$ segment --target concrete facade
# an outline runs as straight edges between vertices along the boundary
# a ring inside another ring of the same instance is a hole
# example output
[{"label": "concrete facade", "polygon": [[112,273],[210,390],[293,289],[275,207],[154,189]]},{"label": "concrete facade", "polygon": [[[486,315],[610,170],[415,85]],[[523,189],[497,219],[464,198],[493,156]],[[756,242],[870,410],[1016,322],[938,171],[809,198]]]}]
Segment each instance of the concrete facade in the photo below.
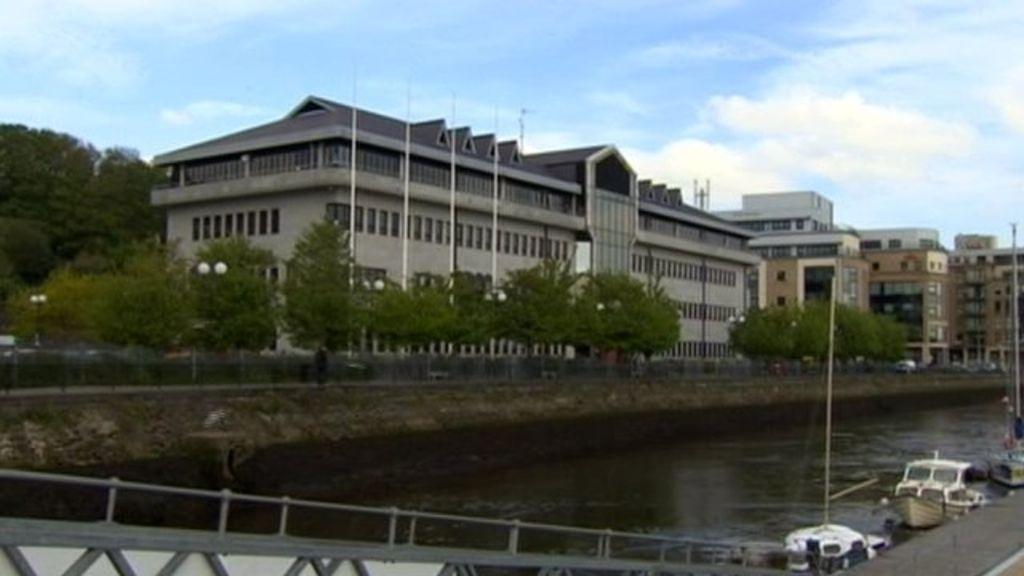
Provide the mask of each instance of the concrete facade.
[{"label": "concrete facade", "polygon": [[[210,240],[239,235],[273,252],[280,262],[268,275],[281,279],[296,241],[311,223],[326,218],[354,232],[354,257],[362,281],[385,278],[408,286],[421,274],[446,275],[454,271],[474,274],[485,286],[498,287],[510,271],[534,266],[547,259],[569,262],[576,270],[621,272],[661,283],[681,310],[681,341],[668,357],[728,357],[728,318],[738,316],[748,300],[744,279],[760,260],[746,249],[751,233],[717,217],[684,204],[678,192],[641,180],[613,145],[522,155],[514,141],[498,142],[493,135],[473,136],[468,127],[447,127],[442,119],[411,124],[312,96],[279,121],[157,156],[153,163],[167,168],[170,184],[153,190],[151,201],[167,210],[167,235],[189,259]],[[403,268],[403,240],[407,241],[408,267]],[[499,352],[523,352],[510,343]],[[407,180],[409,209],[403,210]],[[356,154],[351,153],[355,123]],[[452,165],[457,178],[452,192]]]}]

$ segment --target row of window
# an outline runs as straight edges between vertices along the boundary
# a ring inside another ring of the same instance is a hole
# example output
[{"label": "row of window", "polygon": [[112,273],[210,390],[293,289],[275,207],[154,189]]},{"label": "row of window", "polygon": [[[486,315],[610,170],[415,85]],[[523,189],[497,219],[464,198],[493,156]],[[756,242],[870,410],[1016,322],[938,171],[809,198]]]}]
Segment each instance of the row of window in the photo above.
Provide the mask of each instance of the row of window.
[{"label": "row of window", "polygon": [[[495,238],[491,227],[477,226],[470,224],[456,224],[455,243],[457,247],[490,251],[492,247],[492,237],[497,242],[496,251],[507,254],[535,258],[547,258],[566,261],[571,257],[570,242],[508,231],[499,230]],[[400,237],[401,214],[395,211],[357,206],[355,212],[355,232],[395,237]],[[449,221],[420,215],[408,215],[407,235],[412,240],[443,245],[451,245],[451,226]],[[348,203],[332,203],[327,205],[326,217],[346,230],[350,229],[351,209]]]},{"label": "row of window", "polygon": [[736,272],[719,268],[667,259],[653,257],[649,255],[633,254],[632,263],[632,268],[634,272],[669,278],[699,281],[704,280],[709,283],[735,287],[739,276]]},{"label": "row of window", "polygon": [[744,241],[737,237],[678,222],[673,220],[641,213],[640,220],[640,229],[664,235],[693,240],[705,243],[724,246],[733,249],[743,249]]},{"label": "row of window", "polygon": [[680,341],[665,353],[659,355],[659,357],[682,358],[723,358],[733,356],[733,352],[728,343],[720,342]]},{"label": "row of window", "polygon": [[704,320],[720,322],[726,322],[731,318],[735,318],[737,314],[737,308],[724,306],[694,302],[683,301],[677,303],[680,313],[683,318],[697,320]]},{"label": "row of window", "polygon": [[280,230],[280,213],[278,208],[273,209],[213,215],[192,218],[192,240],[195,241],[235,236],[252,236],[274,234],[278,234]]}]

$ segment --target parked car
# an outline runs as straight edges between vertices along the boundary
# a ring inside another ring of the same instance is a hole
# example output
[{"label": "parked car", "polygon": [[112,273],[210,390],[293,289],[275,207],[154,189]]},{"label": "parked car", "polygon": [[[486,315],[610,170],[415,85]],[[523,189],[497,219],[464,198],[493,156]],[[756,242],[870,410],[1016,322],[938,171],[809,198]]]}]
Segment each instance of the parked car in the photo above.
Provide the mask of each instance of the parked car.
[{"label": "parked car", "polygon": [[896,362],[893,366],[893,371],[899,373],[914,373],[917,369],[917,364],[912,360],[907,359]]}]

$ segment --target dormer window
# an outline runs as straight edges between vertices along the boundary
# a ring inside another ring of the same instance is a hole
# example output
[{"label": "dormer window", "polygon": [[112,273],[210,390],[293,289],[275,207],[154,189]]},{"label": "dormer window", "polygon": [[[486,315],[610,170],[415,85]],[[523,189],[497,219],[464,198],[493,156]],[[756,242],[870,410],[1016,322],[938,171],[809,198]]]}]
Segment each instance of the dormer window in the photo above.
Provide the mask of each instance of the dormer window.
[{"label": "dormer window", "polygon": [[448,147],[449,145],[448,130],[442,130],[439,134],[437,141],[438,145]]},{"label": "dormer window", "polygon": [[476,150],[475,145],[472,138],[467,137],[463,145],[463,152],[475,154]]}]

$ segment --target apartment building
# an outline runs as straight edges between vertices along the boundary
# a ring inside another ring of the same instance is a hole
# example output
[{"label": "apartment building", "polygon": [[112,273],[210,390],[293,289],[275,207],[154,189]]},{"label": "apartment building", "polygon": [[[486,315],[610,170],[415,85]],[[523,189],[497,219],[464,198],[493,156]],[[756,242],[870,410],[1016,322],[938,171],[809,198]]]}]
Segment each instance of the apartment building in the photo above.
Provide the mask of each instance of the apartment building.
[{"label": "apartment building", "polygon": [[[950,260],[950,268],[954,286],[955,313],[951,318],[951,356],[953,360],[969,364],[993,363],[1008,367],[1012,352],[1012,322],[1013,298],[1012,281],[1013,255],[1012,248],[1000,248],[994,236],[969,234],[957,236]],[[1024,271],[1024,255],[1018,253],[1018,269]],[[1019,309],[1024,314],[1024,291],[1018,297],[1020,305]],[[1024,273],[1022,271],[1019,286],[1024,290]]]},{"label": "apartment building", "polygon": [[859,229],[861,254],[870,264],[869,296],[871,311],[894,318],[906,327],[908,356],[922,364],[945,363],[949,361],[951,309],[954,303],[948,254],[940,244],[938,230],[923,228],[893,228],[889,229]]},{"label": "apartment building", "polygon": [[[669,357],[720,357],[732,354],[728,348],[728,318],[738,315],[747,301],[745,276],[760,260],[746,249],[751,232],[686,204],[667,187],[639,181],[634,169],[614,146],[603,145],[525,155],[514,141],[500,141],[492,134],[474,135],[470,127],[449,127],[442,118],[410,123],[311,95],[277,121],[159,155],[153,161],[167,170],[170,183],[152,191],[152,202],[167,210],[166,234],[189,258],[207,241],[239,235],[273,252],[281,263],[268,274],[282,278],[297,237],[313,222],[326,218],[352,232],[353,254],[361,280],[387,278],[407,286],[423,274],[444,275],[457,271],[475,275],[487,286],[499,286],[508,273],[550,259],[569,262],[576,270],[622,272],[660,281],[681,309],[681,340]],[[502,343],[500,353],[522,353],[513,343]]]}]

